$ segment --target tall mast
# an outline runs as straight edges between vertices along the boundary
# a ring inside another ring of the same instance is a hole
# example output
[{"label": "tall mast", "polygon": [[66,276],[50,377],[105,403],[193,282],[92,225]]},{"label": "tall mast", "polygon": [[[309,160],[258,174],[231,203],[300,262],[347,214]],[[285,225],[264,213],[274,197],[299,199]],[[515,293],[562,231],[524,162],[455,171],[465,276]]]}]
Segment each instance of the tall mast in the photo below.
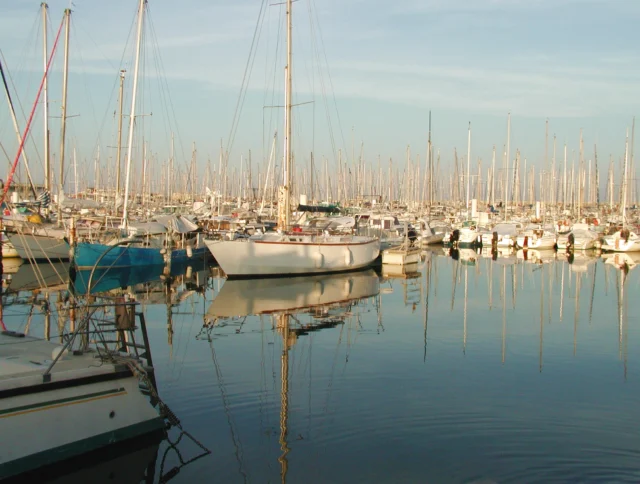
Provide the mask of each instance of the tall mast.
[{"label": "tall mast", "polygon": [[291,164],[292,152],[291,146],[292,126],[291,119],[292,79],[291,75],[292,63],[292,0],[287,0],[286,6],[287,28],[287,63],[285,69],[285,110],[284,169],[284,185],[281,189],[281,195],[278,206],[279,210],[278,225],[280,229],[286,229],[289,224],[289,216],[291,176],[292,162]]},{"label": "tall mast", "polygon": [[470,165],[471,143],[471,124],[469,121],[468,130],[468,138],[467,161],[467,165],[466,174],[467,180],[466,195],[466,199],[467,219],[471,219],[470,213],[470,209],[469,204],[470,202],[469,198],[470,194]]},{"label": "tall mast", "polygon": [[[549,176],[548,153],[548,134],[549,120],[547,119],[545,123],[545,151],[544,155],[545,171],[547,172],[547,176]],[[540,186],[540,192],[539,197],[544,203],[549,197],[544,195],[543,192],[546,189],[542,186]],[[548,191],[548,184],[547,189]]]},{"label": "tall mast", "polygon": [[433,203],[433,192],[432,179],[433,175],[432,162],[432,151],[431,128],[431,111],[429,111],[429,128],[428,137],[427,160],[427,167],[429,180],[429,184],[428,188],[429,192],[428,217],[429,222],[430,221],[431,215],[431,206]]},{"label": "tall mast", "polygon": [[506,160],[506,168],[505,181],[506,179],[505,188],[505,217],[504,215],[505,220],[508,220],[508,210],[509,188],[509,175],[510,153],[510,129],[511,123],[510,116],[510,112],[508,113],[507,132],[507,137]]},{"label": "tall mast", "polygon": [[12,120],[18,143],[21,147],[21,155],[24,161],[27,175],[34,198],[37,196],[34,184],[33,182],[23,141],[19,128],[17,119],[9,90],[9,89],[2,64],[0,61],[0,75],[4,89]]},{"label": "tall mast", "polygon": [[125,189],[122,226],[127,227],[129,187],[133,141],[133,137],[135,118],[135,110],[136,104],[138,79],[141,45],[144,10],[146,0],[140,0],[138,16],[137,37],[136,54],[134,70],[133,88],[129,124],[129,130],[127,146]]},{"label": "tall mast", "polygon": [[628,168],[629,148],[629,134],[627,129],[625,145],[625,153],[623,174],[622,185],[622,213],[621,211],[623,227],[626,227],[626,213],[627,191],[627,172]]},{"label": "tall mast", "polygon": [[64,190],[64,168],[65,148],[66,126],[67,89],[68,71],[69,36],[70,28],[70,20],[71,10],[66,8],[64,12],[65,18],[65,36],[64,59],[63,82],[63,88],[61,112],[61,130],[60,151],[59,155],[60,159],[59,189],[58,194],[58,224],[62,224],[62,201]]},{"label": "tall mast", "polygon": [[125,74],[126,70],[122,69],[120,72],[119,91],[119,103],[118,126],[117,152],[116,155],[116,184],[115,201],[116,205],[120,194],[121,159],[121,148],[122,150],[121,141],[122,133],[123,111],[123,91]]},{"label": "tall mast", "polygon": [[43,21],[43,64],[45,75],[44,74],[43,91],[43,108],[44,130],[44,150],[45,172],[45,189],[50,192],[51,190],[51,183],[50,176],[51,172],[50,161],[49,136],[49,125],[48,102],[48,78],[47,65],[48,61],[47,16],[48,5],[44,1],[41,5]]},{"label": "tall mast", "polygon": [[492,156],[491,177],[491,191],[490,204],[493,206],[495,203],[495,170],[496,148],[494,144],[493,149]]}]

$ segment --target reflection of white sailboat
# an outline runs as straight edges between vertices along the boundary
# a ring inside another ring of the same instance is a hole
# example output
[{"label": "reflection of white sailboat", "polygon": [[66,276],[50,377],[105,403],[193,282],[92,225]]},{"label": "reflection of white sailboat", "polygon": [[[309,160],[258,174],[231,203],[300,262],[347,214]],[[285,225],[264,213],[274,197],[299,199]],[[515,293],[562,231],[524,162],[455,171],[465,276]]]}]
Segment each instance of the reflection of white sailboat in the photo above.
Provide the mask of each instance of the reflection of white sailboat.
[{"label": "reflection of white sailboat", "polygon": [[613,253],[601,254],[606,264],[612,265],[617,268],[623,270],[628,271],[636,267],[640,262],[640,253],[624,252],[617,252]]},{"label": "reflection of white sailboat", "polygon": [[209,308],[205,317],[206,322],[214,322],[220,318],[228,318],[240,316],[265,314],[281,312],[302,312],[314,307],[346,302],[376,295],[379,291],[379,278],[372,269],[364,271],[329,275],[321,275],[304,278],[253,279],[249,280],[227,280]]},{"label": "reflection of white sailboat", "polygon": [[49,288],[60,285],[66,285],[68,282],[69,268],[69,264],[64,262],[56,262],[52,263],[47,263],[37,264],[25,263],[20,265],[17,270],[8,283],[8,290],[13,292],[22,291],[29,291],[41,289],[45,287]]},{"label": "reflection of white sailboat", "polygon": [[587,272],[589,266],[596,263],[598,259],[596,255],[586,252],[576,252],[568,255],[567,259],[571,267],[571,271],[580,273]]},{"label": "reflection of white sailboat", "polygon": [[553,249],[549,250],[542,250],[531,249],[527,250],[518,250],[516,255],[518,260],[522,260],[529,263],[538,264],[544,264],[552,262],[557,259],[556,253]]},{"label": "reflection of white sailboat", "polygon": [[[509,265],[517,263],[516,251],[511,247],[497,247],[494,251],[489,247],[483,247],[480,254],[483,258],[489,258],[493,259],[497,263],[503,265]],[[462,259],[462,252],[461,257]]]}]

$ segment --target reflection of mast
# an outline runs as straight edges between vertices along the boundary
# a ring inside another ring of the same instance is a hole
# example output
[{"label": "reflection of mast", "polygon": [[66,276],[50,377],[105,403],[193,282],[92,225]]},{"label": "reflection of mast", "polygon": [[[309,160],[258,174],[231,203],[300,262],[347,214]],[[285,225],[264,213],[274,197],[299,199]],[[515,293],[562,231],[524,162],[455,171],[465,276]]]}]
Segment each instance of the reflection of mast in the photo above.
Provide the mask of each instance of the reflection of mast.
[{"label": "reflection of mast", "polygon": [[563,313],[564,293],[564,279],[565,269],[565,265],[563,262],[562,266],[561,287],[560,309],[560,322],[562,322],[563,317]]},{"label": "reflection of mast", "polygon": [[503,305],[502,312],[503,325],[502,326],[502,363],[504,364],[505,360],[506,340],[506,266],[503,266],[502,296]]},{"label": "reflection of mast", "polygon": [[543,363],[543,335],[544,313],[544,269],[541,273],[540,299],[540,332],[539,336],[540,340],[539,345],[539,372],[543,371],[542,370]]},{"label": "reflection of mast", "polygon": [[455,299],[456,286],[458,275],[458,268],[459,264],[457,260],[454,263],[454,271],[452,283],[452,292],[451,307],[451,311],[453,311]]},{"label": "reflection of mast", "polygon": [[579,316],[580,307],[579,303],[580,299],[581,276],[579,273],[576,278],[576,284],[575,305],[574,328],[574,348],[573,355],[576,356],[577,342],[577,327]]},{"label": "reflection of mast", "polygon": [[278,459],[281,467],[281,481],[285,484],[288,468],[288,461],[287,456],[289,449],[287,440],[288,430],[288,415],[289,393],[288,385],[289,373],[289,349],[290,345],[289,316],[287,313],[278,316],[278,325],[282,335],[283,343],[281,362],[281,398],[280,421],[280,436],[279,441],[282,453]]},{"label": "reflection of mast", "polygon": [[593,309],[593,305],[595,292],[595,285],[597,272],[597,268],[598,264],[594,264],[594,271],[593,278],[591,295],[589,311],[589,325],[591,325]]},{"label": "reflection of mast", "polygon": [[626,328],[624,324],[624,286],[626,279],[626,274],[624,270],[620,270],[620,281],[616,280],[618,286],[618,319],[619,341],[619,357],[624,359],[624,368],[625,378],[626,380],[627,362],[627,347]]},{"label": "reflection of mast", "polygon": [[492,309],[493,301],[493,283],[493,259],[491,259],[489,263],[490,267],[489,276],[489,289],[488,287],[489,295],[488,293],[489,299],[489,307],[490,311]]},{"label": "reflection of mast", "polygon": [[426,278],[427,285],[425,293],[425,298],[424,321],[424,347],[423,362],[426,362],[427,342],[428,314],[429,306],[429,294],[431,287],[431,256],[426,262],[427,263]]},{"label": "reflection of mast", "polygon": [[167,277],[165,284],[165,299],[166,303],[167,325],[167,331],[168,343],[170,351],[169,357],[172,358],[173,345],[172,344],[173,340],[173,336],[172,315],[171,292],[171,278]]},{"label": "reflection of mast", "polygon": [[[621,274],[621,299],[619,307],[620,315],[619,317],[620,321],[620,326],[622,329],[623,323],[624,313],[624,284],[626,281],[626,273],[624,270],[620,270]],[[623,353],[624,371],[624,375],[625,381],[627,376],[627,358],[628,336],[628,325],[624,325],[624,328],[622,332],[623,336]]]},{"label": "reflection of mast", "polygon": [[466,354],[467,329],[467,309],[468,287],[468,268],[469,267],[465,266],[465,289],[464,300],[463,323],[463,353]]}]

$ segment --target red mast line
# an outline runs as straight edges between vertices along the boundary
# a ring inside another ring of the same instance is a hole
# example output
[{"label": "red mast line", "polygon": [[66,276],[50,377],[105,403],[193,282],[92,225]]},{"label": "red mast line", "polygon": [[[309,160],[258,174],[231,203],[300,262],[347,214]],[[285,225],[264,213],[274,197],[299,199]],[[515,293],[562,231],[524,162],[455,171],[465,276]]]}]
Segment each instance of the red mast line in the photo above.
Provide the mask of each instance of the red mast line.
[{"label": "red mast line", "polygon": [[64,17],[56,36],[54,44],[38,91],[37,96],[30,114],[18,151],[7,180],[2,194],[0,197],[0,205],[4,202],[17,167],[17,165],[30,129],[33,118],[37,107],[44,83],[54,56],[64,21]]}]

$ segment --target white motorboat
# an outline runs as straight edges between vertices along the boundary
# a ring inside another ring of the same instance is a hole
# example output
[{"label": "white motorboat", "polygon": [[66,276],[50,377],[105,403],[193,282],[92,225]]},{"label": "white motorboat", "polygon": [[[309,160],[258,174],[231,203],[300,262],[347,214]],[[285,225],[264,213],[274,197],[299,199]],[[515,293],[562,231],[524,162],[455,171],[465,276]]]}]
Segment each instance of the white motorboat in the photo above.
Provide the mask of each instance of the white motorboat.
[{"label": "white motorboat", "polygon": [[382,251],[382,265],[402,265],[417,264],[420,260],[422,251],[418,246],[413,246],[407,241],[402,245],[386,249],[387,250]]},{"label": "white motorboat", "polygon": [[570,232],[565,236],[558,236],[557,243],[557,249],[562,250],[570,249],[587,250],[594,249],[599,240],[599,236],[597,233],[590,229],[588,224],[576,223],[573,226]]},{"label": "white motorboat", "polygon": [[516,240],[523,228],[522,223],[518,222],[502,222],[497,224],[489,231],[482,232],[481,239],[483,247],[486,246],[492,246],[495,232],[496,243],[498,247],[514,247],[516,243]]},{"label": "white motorboat", "polygon": [[544,228],[540,225],[529,225],[516,237],[516,244],[519,248],[539,250],[547,250],[555,248],[557,236],[553,231]]},{"label": "white motorboat", "polygon": [[422,219],[418,219],[417,224],[417,239],[421,245],[430,245],[435,244],[442,243],[446,232],[444,230],[436,231],[426,220]]}]

